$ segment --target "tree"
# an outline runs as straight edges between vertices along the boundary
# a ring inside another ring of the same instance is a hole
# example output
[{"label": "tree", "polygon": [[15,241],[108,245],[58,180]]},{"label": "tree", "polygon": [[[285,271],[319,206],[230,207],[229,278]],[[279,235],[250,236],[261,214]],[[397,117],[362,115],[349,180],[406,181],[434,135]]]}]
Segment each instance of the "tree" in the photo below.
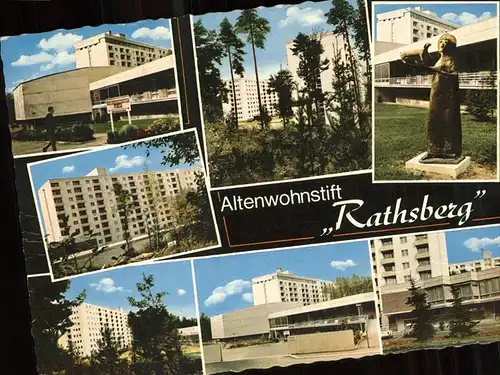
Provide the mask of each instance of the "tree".
[{"label": "tree", "polygon": [[435,329],[432,323],[433,316],[430,305],[427,300],[427,293],[420,287],[416,286],[415,280],[411,277],[409,290],[410,294],[407,300],[406,304],[413,309],[412,314],[415,318],[411,326],[411,335],[419,341],[426,341],[431,339],[435,333]]},{"label": "tree", "polygon": [[143,281],[136,284],[137,289],[141,296],[141,300],[137,300],[132,297],[128,297],[129,304],[135,309],[128,314],[128,320],[132,333],[132,351],[134,363],[141,364],[146,368],[149,364],[161,363],[166,375],[171,375],[178,374],[179,364],[183,357],[180,338],[175,325],[176,319],[175,315],[169,313],[164,303],[164,299],[167,293],[163,292],[153,293],[154,279],[153,275],[148,275],[142,274]]},{"label": "tree", "polygon": [[149,172],[147,164],[144,165],[144,170],[146,178],[144,180],[145,191],[147,199],[147,208],[144,213],[148,217],[147,224],[147,230],[149,241],[149,248],[156,253],[162,250],[163,237],[162,232],[166,229],[165,226],[160,224],[160,213],[158,209],[164,202],[157,179],[154,173]]},{"label": "tree", "polygon": [[265,18],[260,17],[256,9],[244,9],[241,13],[237,20],[235,27],[237,33],[247,34],[247,42],[251,44],[252,48],[256,80],[258,101],[260,112],[261,129],[265,128],[263,109],[260,87],[256,54],[256,48],[264,49],[267,36],[271,30],[269,23]]},{"label": "tree", "polygon": [[335,280],[333,285],[327,285],[323,290],[324,295],[329,299],[335,299],[349,296],[364,293],[373,292],[373,286],[371,277],[361,277],[355,274],[350,277],[337,277]]},{"label": "tree", "polygon": [[127,190],[118,182],[113,184],[113,188],[116,200],[116,209],[119,215],[123,236],[123,240],[126,242],[120,248],[125,251],[121,256],[112,258],[118,262],[124,259],[129,259],[135,255],[135,253],[131,243],[131,236],[129,228],[130,220],[131,215],[138,202],[134,202],[132,194]]},{"label": "tree", "polygon": [[278,112],[279,116],[282,119],[284,130],[290,119],[294,114],[292,109],[294,102],[292,97],[292,93],[295,86],[292,74],[289,70],[284,69],[280,69],[276,75],[271,75],[268,84],[270,92],[275,92],[278,97],[278,103],[275,104],[275,108]]},{"label": "tree", "polygon": [[471,313],[463,304],[463,297],[461,296],[460,287],[453,286],[450,288],[453,298],[451,312],[452,319],[449,323],[449,329],[451,337],[456,337],[463,338],[475,334],[475,331],[473,329],[480,321],[473,321]]},{"label": "tree", "polygon": [[6,94],[6,101],[8,114],[9,124],[10,125],[12,126],[15,122],[16,120],[15,115],[15,111],[14,96],[12,92],[10,92]]},{"label": "tree", "polygon": [[357,0],[357,9],[355,10],[355,14],[353,22],[354,36],[354,40],[356,48],[357,49],[359,58],[365,62],[366,72],[367,79],[371,77],[371,62],[370,64],[371,57],[369,36],[366,9],[364,0]]},{"label": "tree", "polygon": [[69,288],[70,281],[51,282],[50,277],[35,277],[28,280],[28,288],[32,321],[31,326],[34,343],[38,369],[40,373],[50,375],[67,367],[72,367],[68,362],[70,356],[57,344],[60,337],[67,333],[73,324],[70,318],[73,309],[82,303],[85,298],[86,294],[84,289],[75,299],[70,299],[66,298],[65,294]]},{"label": "tree", "polygon": [[200,18],[194,25],[194,31],[200,87],[200,91],[205,121],[211,123],[223,117],[222,103],[227,101],[228,90],[222,79],[219,67],[222,65],[222,60],[226,54],[226,49],[219,36],[216,30],[209,30],[204,27]]},{"label": "tree", "polygon": [[91,354],[91,365],[97,374],[110,375],[120,375],[128,373],[128,365],[124,360],[120,358],[121,351],[116,341],[113,337],[113,331],[108,327],[101,330],[101,337],[97,343],[97,349]]},{"label": "tree", "polygon": [[202,339],[203,342],[208,342],[212,340],[211,325],[210,318],[209,318],[204,314],[206,313],[202,313],[200,317],[200,327]]},{"label": "tree", "polygon": [[220,42],[224,45],[228,59],[231,77],[233,96],[233,106],[235,118],[233,126],[238,126],[238,113],[237,100],[234,76],[234,72],[242,78],[244,74],[243,57],[245,53],[243,49],[244,44],[236,34],[233,26],[225,16],[220,25]]},{"label": "tree", "polygon": [[488,75],[480,79],[480,83],[481,87],[477,89],[469,90],[468,91],[465,99],[467,111],[477,119],[481,121],[490,121],[495,118],[495,112],[497,104],[497,90],[495,85],[496,79],[496,71],[491,71]]}]

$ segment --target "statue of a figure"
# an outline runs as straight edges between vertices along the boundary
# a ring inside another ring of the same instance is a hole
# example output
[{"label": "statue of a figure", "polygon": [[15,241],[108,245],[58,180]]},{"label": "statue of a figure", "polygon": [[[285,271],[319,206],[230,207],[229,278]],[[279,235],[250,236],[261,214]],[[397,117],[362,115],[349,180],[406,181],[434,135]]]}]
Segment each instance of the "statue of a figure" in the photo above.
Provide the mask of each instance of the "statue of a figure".
[{"label": "statue of a figure", "polygon": [[427,144],[427,155],[419,162],[424,163],[440,163],[455,164],[463,160],[461,156],[462,148],[462,137],[458,73],[455,56],[457,41],[453,35],[446,33],[441,36],[438,41],[438,50],[440,57],[433,65],[433,60],[428,51],[430,45],[428,42],[421,51],[410,51],[401,54],[401,60],[406,64],[423,68],[433,73],[429,105]]}]

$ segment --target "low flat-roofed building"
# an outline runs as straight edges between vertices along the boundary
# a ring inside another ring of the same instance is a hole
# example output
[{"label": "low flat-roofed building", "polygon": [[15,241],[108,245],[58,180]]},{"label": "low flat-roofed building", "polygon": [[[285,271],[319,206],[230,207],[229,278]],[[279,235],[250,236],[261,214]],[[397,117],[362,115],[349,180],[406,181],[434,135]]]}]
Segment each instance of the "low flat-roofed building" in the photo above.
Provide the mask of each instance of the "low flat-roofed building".
[{"label": "low flat-roofed building", "polygon": [[190,327],[178,328],[178,332],[183,342],[186,343],[192,344],[199,343],[199,335],[200,331],[198,326],[192,326]]},{"label": "low flat-roofed building", "polygon": [[[373,57],[375,95],[379,101],[393,102],[424,107],[428,106],[429,95],[432,77],[429,73],[421,68],[410,66],[402,62],[400,58],[401,53],[416,50],[422,50],[425,43],[430,43],[429,52],[433,56],[437,58],[437,43],[442,34],[428,39],[419,41],[408,45],[392,49],[382,53],[375,53]],[[494,87],[485,87],[485,79],[492,74],[495,78],[498,67],[497,55],[498,45],[498,17],[462,27],[450,32],[457,38],[457,62],[459,74],[460,93],[464,96],[467,90],[484,89],[493,89],[497,86],[495,81]]]},{"label": "low flat-roofed building", "polygon": [[90,119],[92,112],[92,104],[89,92],[89,86],[91,83],[124,71],[129,68],[114,66],[104,66],[102,67],[90,67],[70,70],[49,75],[21,83],[13,90],[15,117],[17,122],[29,122],[35,124],[42,122],[48,112],[48,107],[51,106],[55,108],[54,116],[56,117],[58,122],[66,120],[70,121],[83,118]]},{"label": "low flat-roofed building", "polygon": [[92,102],[92,109],[94,113],[94,117],[107,117],[106,102],[111,99],[126,96],[130,96],[131,106],[131,116],[134,118],[145,118],[160,117],[169,114],[178,114],[178,95],[176,87],[176,81],[174,65],[175,61],[173,55],[169,55],[150,62],[127,70],[91,83],[89,86]]},{"label": "low flat-roofed building", "polygon": [[254,306],[230,312],[217,315],[210,318],[212,337],[215,340],[226,340],[259,337],[263,335],[269,335],[270,329],[268,315],[274,312],[282,311],[303,305],[299,302],[278,302],[276,303],[271,303]]},{"label": "low flat-roofed building", "polygon": [[362,328],[363,331],[368,324],[372,327],[377,327],[375,295],[372,291],[360,294],[339,298],[319,303],[299,307],[268,314],[269,321],[272,337],[278,338],[296,335],[319,332],[352,329],[356,330]]}]

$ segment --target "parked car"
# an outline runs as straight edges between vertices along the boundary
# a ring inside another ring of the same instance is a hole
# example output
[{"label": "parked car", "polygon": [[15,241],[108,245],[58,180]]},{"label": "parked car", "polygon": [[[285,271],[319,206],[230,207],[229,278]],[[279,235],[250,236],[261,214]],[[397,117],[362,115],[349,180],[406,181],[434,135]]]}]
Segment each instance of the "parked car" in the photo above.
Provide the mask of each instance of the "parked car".
[{"label": "parked car", "polygon": [[385,330],[381,330],[381,338],[384,339],[388,339],[393,337],[393,333],[392,330],[387,329]]}]

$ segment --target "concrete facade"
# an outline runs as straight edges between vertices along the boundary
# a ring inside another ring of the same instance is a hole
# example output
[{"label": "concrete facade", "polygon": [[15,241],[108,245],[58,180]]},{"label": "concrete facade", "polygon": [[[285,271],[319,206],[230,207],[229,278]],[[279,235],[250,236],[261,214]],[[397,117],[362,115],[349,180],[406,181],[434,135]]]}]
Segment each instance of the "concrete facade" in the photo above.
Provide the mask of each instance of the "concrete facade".
[{"label": "concrete facade", "polygon": [[295,275],[289,271],[278,268],[276,272],[252,279],[252,288],[254,301],[254,305],[259,305],[276,302],[298,302],[305,305],[326,301],[327,299],[323,291],[326,286],[335,284],[331,281],[323,280],[299,276]]},{"label": "concrete facade", "polygon": [[195,176],[196,170],[174,170],[124,174],[108,174],[105,168],[97,167],[85,176],[80,177],[53,179],[47,181],[38,191],[39,201],[49,243],[59,241],[70,234],[63,232],[62,223],[63,216],[68,216],[68,224],[73,232],[77,232],[77,237],[88,236],[91,231],[100,246],[123,240],[123,231],[120,214],[116,211],[117,201],[113,188],[114,183],[118,183],[133,196],[134,210],[129,216],[129,233],[132,238],[146,234],[146,225],[151,223],[155,215],[161,227],[167,228],[173,225],[174,221],[168,199],[182,191],[191,190],[196,188]]},{"label": "concrete facade", "polygon": [[70,318],[73,324],[69,329],[69,331],[60,338],[58,342],[62,347],[67,348],[70,342],[75,350],[82,356],[88,356],[98,348],[98,343],[102,336],[102,330],[106,327],[110,328],[112,333],[112,337],[121,349],[129,348],[132,341],[132,334],[128,324],[127,313],[122,310],[112,309],[83,303],[73,309]]},{"label": "concrete facade", "polygon": [[500,267],[500,257],[493,257],[491,251],[483,250],[483,258],[473,261],[463,262],[459,263],[449,264],[449,269],[450,275],[458,274],[463,273],[474,271],[480,271],[489,269],[497,267]]},{"label": "concrete facade", "polygon": [[[257,82],[255,79],[241,78],[237,78],[235,82],[236,101],[238,112],[238,120],[247,121],[252,120],[255,116],[259,116],[260,114],[258,99]],[[270,115],[273,116],[278,115],[274,105],[278,103],[278,95],[273,91],[269,91],[268,79],[259,79],[261,98],[262,104]],[[231,81],[226,81],[225,83],[228,89],[228,103],[223,103],[223,111],[226,115],[233,111],[234,111],[234,95]]]},{"label": "concrete facade", "polygon": [[376,28],[377,32],[376,41],[390,42],[404,44],[409,44],[430,38],[458,28],[458,25],[445,21],[439,18],[436,13],[424,10],[422,7],[401,9],[377,14]]},{"label": "concrete facade", "polygon": [[162,48],[128,39],[122,34],[114,34],[110,31],[103,33],[81,41],[75,44],[75,50],[76,68],[100,66],[109,66],[134,67],[153,61],[159,58],[164,57],[172,53],[171,49]]},{"label": "concrete facade", "polygon": [[182,341],[186,343],[192,344],[199,343],[199,338],[200,330],[198,326],[193,326],[189,327],[179,328],[178,331]]},{"label": "concrete facade", "polygon": [[210,317],[212,338],[216,340],[226,340],[236,338],[242,338],[263,335],[268,335],[270,331],[268,315],[274,312],[281,311],[302,305],[297,302],[275,302],[246,308]]},{"label": "concrete facade", "polygon": [[65,116],[86,114],[90,115],[92,111],[92,105],[89,93],[89,85],[94,82],[123,71],[127,68],[111,66],[112,67],[99,67],[85,68],[67,71],[46,76],[21,83],[13,91],[14,99],[15,117],[17,121],[22,121],[38,119],[43,119],[47,114],[47,110],[49,106],[55,107],[55,116],[59,118]]}]

